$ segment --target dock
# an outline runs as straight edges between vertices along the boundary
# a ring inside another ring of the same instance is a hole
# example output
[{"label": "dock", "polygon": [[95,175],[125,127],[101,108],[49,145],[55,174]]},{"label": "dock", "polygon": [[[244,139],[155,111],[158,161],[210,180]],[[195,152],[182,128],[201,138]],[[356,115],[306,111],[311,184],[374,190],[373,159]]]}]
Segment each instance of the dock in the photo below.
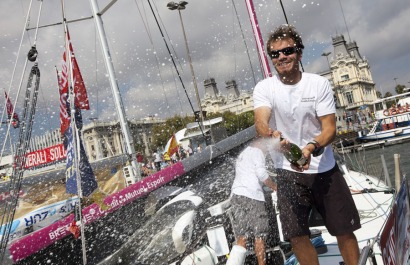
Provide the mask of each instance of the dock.
[{"label": "dock", "polygon": [[402,136],[399,136],[391,138],[380,140],[373,141],[364,143],[351,145],[351,146],[337,148],[334,144],[334,149],[339,153],[349,153],[359,151],[365,149],[379,148],[381,147],[398,144],[408,141],[410,141],[410,135],[406,135]]}]

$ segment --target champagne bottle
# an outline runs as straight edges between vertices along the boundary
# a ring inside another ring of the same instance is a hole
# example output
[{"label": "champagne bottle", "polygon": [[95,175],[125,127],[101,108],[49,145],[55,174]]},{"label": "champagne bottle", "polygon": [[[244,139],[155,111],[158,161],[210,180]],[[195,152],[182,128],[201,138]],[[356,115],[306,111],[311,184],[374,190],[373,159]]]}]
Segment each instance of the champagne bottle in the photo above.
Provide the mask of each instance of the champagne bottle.
[{"label": "champagne bottle", "polygon": [[[289,143],[289,145],[288,147],[283,153],[286,159],[292,164],[298,167],[302,167],[303,166],[307,163],[307,159],[303,156],[302,151],[297,145],[293,143]],[[281,142],[283,139],[281,136],[280,138]]]}]

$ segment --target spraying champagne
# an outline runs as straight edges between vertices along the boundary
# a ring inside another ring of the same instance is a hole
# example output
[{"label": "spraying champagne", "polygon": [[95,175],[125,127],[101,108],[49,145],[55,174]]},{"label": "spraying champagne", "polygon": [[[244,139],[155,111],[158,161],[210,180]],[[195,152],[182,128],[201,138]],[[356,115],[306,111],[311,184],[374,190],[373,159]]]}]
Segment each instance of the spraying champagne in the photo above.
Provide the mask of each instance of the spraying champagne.
[{"label": "spraying champagne", "polygon": [[[286,159],[292,164],[298,167],[300,167],[304,166],[307,162],[307,158],[304,157],[302,153],[302,151],[297,145],[293,143],[289,143],[289,146],[283,153]],[[284,138],[282,137],[280,137],[280,141],[284,140]]]}]

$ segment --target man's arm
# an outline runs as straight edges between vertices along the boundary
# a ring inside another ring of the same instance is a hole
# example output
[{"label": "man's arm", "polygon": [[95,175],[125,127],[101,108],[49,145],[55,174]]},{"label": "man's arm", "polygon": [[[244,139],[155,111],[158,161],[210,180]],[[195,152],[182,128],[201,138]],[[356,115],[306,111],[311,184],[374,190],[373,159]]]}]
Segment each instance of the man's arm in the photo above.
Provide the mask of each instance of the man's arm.
[{"label": "man's arm", "polygon": [[[335,138],[336,134],[336,125],[335,114],[330,114],[323,116],[319,117],[322,127],[322,132],[312,140],[315,140],[323,148],[331,143],[332,143]],[[306,170],[309,168],[310,164],[310,160],[312,152],[315,150],[315,146],[313,144],[309,144],[303,148],[302,151],[304,157],[308,159],[308,163],[306,163],[303,167],[299,168],[296,167],[291,165],[292,168],[297,171],[301,171]]]},{"label": "man's arm", "polygon": [[270,188],[274,191],[278,190],[277,189],[277,186],[275,182],[269,177],[264,181],[264,184]]},{"label": "man's arm", "polygon": [[336,121],[335,114],[330,114],[318,118],[320,119],[322,126],[322,133],[315,138],[315,140],[319,142],[322,146],[326,146],[332,143],[334,140],[336,136]]},{"label": "man's arm", "polygon": [[[324,147],[332,143],[334,140],[336,136],[336,125],[335,114],[330,114],[323,116],[319,117],[322,127],[322,133],[317,136],[313,140],[317,141],[320,145],[320,146]],[[311,153],[316,148],[311,144],[310,144],[303,149],[308,149]]]},{"label": "man's arm", "polygon": [[254,115],[255,127],[258,135],[262,136],[263,137],[269,137],[271,136],[273,132],[269,127],[269,122],[271,113],[271,109],[269,107],[263,106],[255,109],[254,110]]}]

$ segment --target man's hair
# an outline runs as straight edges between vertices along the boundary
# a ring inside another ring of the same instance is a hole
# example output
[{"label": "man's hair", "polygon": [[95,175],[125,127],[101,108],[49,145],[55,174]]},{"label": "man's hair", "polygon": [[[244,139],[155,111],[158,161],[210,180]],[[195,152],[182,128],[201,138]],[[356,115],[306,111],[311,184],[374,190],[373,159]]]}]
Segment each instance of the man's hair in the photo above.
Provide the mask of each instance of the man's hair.
[{"label": "man's hair", "polygon": [[275,29],[269,36],[267,43],[267,51],[268,53],[272,52],[270,47],[273,42],[285,39],[290,39],[294,40],[296,48],[299,50],[297,51],[301,53],[304,48],[304,47],[301,36],[296,30],[294,26],[286,24],[283,24]]}]

